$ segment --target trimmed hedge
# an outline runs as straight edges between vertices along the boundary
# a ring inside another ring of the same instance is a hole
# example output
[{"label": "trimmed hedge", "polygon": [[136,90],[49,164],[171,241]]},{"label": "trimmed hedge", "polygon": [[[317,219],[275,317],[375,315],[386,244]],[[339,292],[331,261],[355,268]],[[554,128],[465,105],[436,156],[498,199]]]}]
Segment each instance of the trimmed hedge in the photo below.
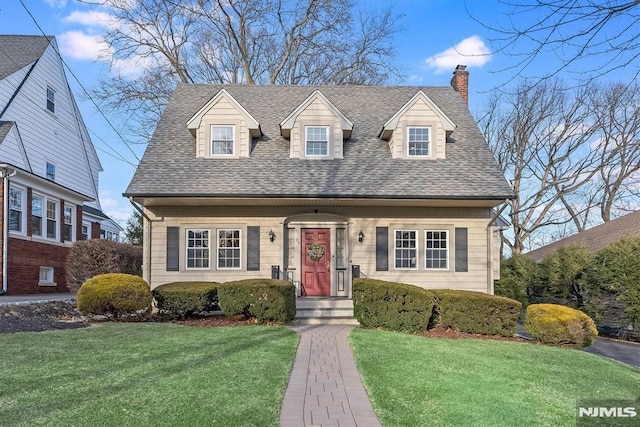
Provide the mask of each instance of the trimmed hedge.
[{"label": "trimmed hedge", "polygon": [[196,313],[219,310],[217,289],[220,283],[212,282],[175,282],[158,286],[152,290],[152,294],[156,301],[159,311],[183,317]]},{"label": "trimmed hedge", "polygon": [[421,332],[426,330],[431,317],[434,303],[433,296],[430,292],[422,288],[411,285],[364,278],[359,278],[353,280],[353,293],[354,315],[361,325],[367,327],[376,327],[389,330],[408,332]]},{"label": "trimmed hedge", "polygon": [[141,277],[122,273],[113,273],[94,276],[83,284],[77,292],[77,308],[84,315],[103,315],[116,318],[124,315],[139,314],[147,314],[151,312],[152,296],[149,286]]},{"label": "trimmed hedge", "polygon": [[270,279],[248,279],[221,284],[218,288],[219,305],[224,313],[228,315],[236,315],[241,314],[248,318],[255,318],[258,323],[272,322],[285,323],[294,319],[296,312],[296,287],[291,283],[286,281]]},{"label": "trimmed hedge", "polygon": [[525,328],[532,337],[544,343],[551,344],[573,344],[584,347],[591,345],[598,334],[595,324],[592,319],[583,312],[566,306],[551,304],[533,304],[528,307],[526,311],[525,322]]},{"label": "trimmed hedge", "polygon": [[462,332],[492,335],[513,336],[516,332],[517,322],[522,305],[518,300],[476,292],[455,290],[430,290],[435,296],[435,308],[432,323],[441,327],[455,329]]}]

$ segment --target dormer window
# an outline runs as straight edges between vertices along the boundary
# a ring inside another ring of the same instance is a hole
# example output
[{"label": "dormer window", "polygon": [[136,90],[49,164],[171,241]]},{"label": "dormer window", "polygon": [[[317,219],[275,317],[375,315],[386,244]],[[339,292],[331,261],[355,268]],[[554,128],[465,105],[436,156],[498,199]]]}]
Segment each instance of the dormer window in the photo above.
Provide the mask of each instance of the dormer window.
[{"label": "dormer window", "polygon": [[234,156],[234,126],[230,125],[211,125],[211,136],[212,140],[211,145],[212,149],[211,153],[215,156]]},{"label": "dormer window", "polygon": [[430,156],[431,132],[431,127],[410,127],[407,129],[408,139],[408,156],[412,157],[415,156]]},{"label": "dormer window", "polygon": [[329,143],[328,140],[329,128],[325,126],[320,127],[318,126],[307,126],[305,129],[305,150],[306,156],[328,156],[328,147]]}]

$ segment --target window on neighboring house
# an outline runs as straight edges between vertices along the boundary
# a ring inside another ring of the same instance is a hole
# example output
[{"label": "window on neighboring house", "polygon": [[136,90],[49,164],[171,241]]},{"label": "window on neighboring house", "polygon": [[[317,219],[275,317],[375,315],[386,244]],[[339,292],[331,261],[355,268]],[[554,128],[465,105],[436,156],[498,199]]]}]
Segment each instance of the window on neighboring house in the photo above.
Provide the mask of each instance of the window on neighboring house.
[{"label": "window on neighboring house", "polygon": [[56,168],[55,164],[48,162],[46,162],[46,178],[52,181],[55,181],[55,174]]},{"label": "window on neighboring house", "polygon": [[218,256],[218,269],[239,269],[241,266],[241,254],[240,231],[239,229],[219,229],[218,234],[217,250]]},{"label": "window on neighboring house", "polygon": [[54,280],[54,268],[52,267],[40,267],[39,278],[39,285],[42,286],[48,286],[55,285]]},{"label": "window on neighboring house", "polygon": [[58,225],[57,216],[58,218],[57,209],[57,204],[55,201],[47,200],[46,203],[47,210],[46,208],[47,228],[47,238],[56,239],[58,235]]},{"label": "window on neighboring house", "polygon": [[396,230],[395,233],[395,243],[394,241],[395,248],[394,252],[395,260],[395,269],[417,269],[417,231],[413,230]]},{"label": "window on neighboring house", "polygon": [[47,108],[50,112],[55,113],[55,92],[51,87],[47,86],[46,94],[47,96]]},{"label": "window on neighboring house", "polygon": [[431,127],[409,127],[408,130],[408,156],[430,156],[430,141]]},{"label": "window on neighboring house", "polygon": [[90,225],[85,223],[82,224],[81,233],[81,238],[82,240],[86,240],[90,239]]},{"label": "window on neighboring house", "polygon": [[209,269],[210,264],[209,239],[209,230],[199,230],[194,229],[190,230],[187,230],[187,256],[186,269]]},{"label": "window on neighboring house", "polygon": [[425,267],[428,269],[448,269],[448,231],[444,230],[425,230],[425,255],[426,263]]},{"label": "window on neighboring house", "polygon": [[64,220],[63,235],[64,241],[68,241],[70,242],[74,240],[73,237],[73,214],[74,210],[72,206],[64,205]]},{"label": "window on neighboring house", "polygon": [[212,155],[234,155],[234,126],[221,126],[213,125],[211,127],[212,149]]},{"label": "window on neighboring house", "polygon": [[328,156],[328,127],[317,127],[307,126],[305,129],[305,150],[306,156]]},{"label": "window on neighboring house", "polygon": [[43,236],[43,197],[35,195],[33,195],[32,200],[32,214],[31,219],[32,231],[32,235],[39,236]]},{"label": "window on neighboring house", "polygon": [[22,204],[23,190],[15,188],[10,188],[9,197],[9,230],[19,232],[23,232],[23,227],[22,223],[23,219],[23,211]]}]

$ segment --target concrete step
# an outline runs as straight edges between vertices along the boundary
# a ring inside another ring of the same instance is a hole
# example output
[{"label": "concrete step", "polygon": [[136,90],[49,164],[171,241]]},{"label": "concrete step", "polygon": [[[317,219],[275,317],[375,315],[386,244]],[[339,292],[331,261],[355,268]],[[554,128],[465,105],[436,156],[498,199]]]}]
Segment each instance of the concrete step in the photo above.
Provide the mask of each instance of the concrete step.
[{"label": "concrete step", "polygon": [[353,309],[353,299],[324,299],[302,298],[298,298],[296,302],[296,309],[313,309],[336,308],[346,308]]},{"label": "concrete step", "polygon": [[304,318],[325,317],[353,317],[353,309],[348,307],[342,308],[299,308],[299,306],[296,310],[296,317]]},{"label": "concrete step", "polygon": [[293,326],[300,325],[316,325],[327,324],[350,325],[354,325],[359,326],[359,322],[353,317],[324,317],[322,318],[295,318],[292,322],[288,323]]}]

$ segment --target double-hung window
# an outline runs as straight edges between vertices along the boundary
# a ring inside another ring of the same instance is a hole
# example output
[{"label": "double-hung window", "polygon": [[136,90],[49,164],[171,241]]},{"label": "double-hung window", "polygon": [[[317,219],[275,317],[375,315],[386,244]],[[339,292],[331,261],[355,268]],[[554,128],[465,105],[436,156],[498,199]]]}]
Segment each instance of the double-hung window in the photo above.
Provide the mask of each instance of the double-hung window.
[{"label": "double-hung window", "polygon": [[43,197],[35,195],[33,195],[32,200],[32,212],[31,221],[32,231],[32,235],[41,237],[43,234]]},{"label": "double-hung window", "polygon": [[429,127],[408,127],[408,156],[412,157],[415,156],[430,156],[431,128]]},{"label": "double-hung window", "polygon": [[48,162],[46,162],[46,177],[48,180],[55,181],[56,168],[55,164]]},{"label": "double-hung window", "polygon": [[305,129],[305,152],[306,156],[328,156],[328,144],[329,146],[328,138],[329,128],[325,126],[307,126]]},{"label": "double-hung window", "polygon": [[426,263],[425,265],[426,269],[448,269],[448,231],[444,230],[425,230],[425,259]]},{"label": "double-hung window", "polygon": [[51,87],[47,86],[46,95],[47,100],[46,103],[47,108],[50,112],[55,113],[55,92]]},{"label": "double-hung window", "polygon": [[394,246],[395,268],[398,269],[417,269],[417,236],[418,232],[415,230],[395,230]]},{"label": "double-hung window", "polygon": [[212,155],[223,155],[227,156],[234,155],[234,126],[228,125],[211,125],[211,141],[212,146],[211,151]]},{"label": "double-hung window", "polygon": [[46,227],[47,238],[57,239],[58,233],[58,215],[57,211],[58,207],[57,202],[50,200],[46,200],[46,218],[47,222]]},{"label": "double-hung window", "polygon": [[217,247],[218,259],[218,269],[239,269],[241,266],[241,246],[240,229],[217,229],[218,237]]},{"label": "double-hung window", "polygon": [[74,210],[72,206],[64,205],[64,220],[63,235],[64,241],[73,241],[73,226],[74,220],[73,216]]},{"label": "double-hung window", "polygon": [[23,205],[22,201],[23,197],[23,190],[16,188],[10,188],[9,193],[9,230],[19,232],[23,232]]},{"label": "double-hung window", "polygon": [[209,239],[209,230],[203,229],[189,229],[187,232],[187,256],[186,269],[209,269],[210,264]]}]

